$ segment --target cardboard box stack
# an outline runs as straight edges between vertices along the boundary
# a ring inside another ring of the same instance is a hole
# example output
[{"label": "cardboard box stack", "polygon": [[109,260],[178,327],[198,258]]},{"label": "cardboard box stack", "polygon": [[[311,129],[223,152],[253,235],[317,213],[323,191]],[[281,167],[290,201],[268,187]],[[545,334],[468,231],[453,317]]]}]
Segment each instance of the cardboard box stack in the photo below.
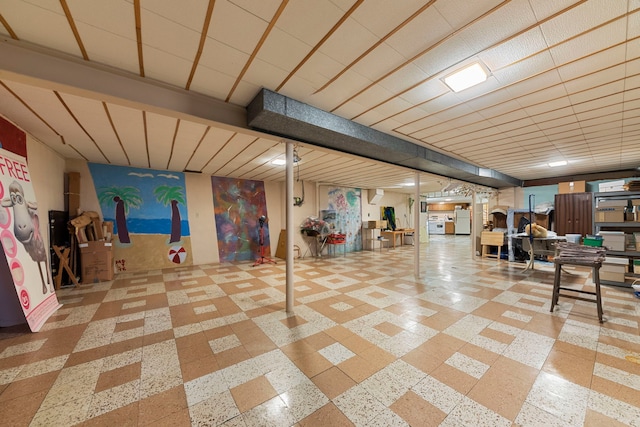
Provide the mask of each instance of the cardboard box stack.
[{"label": "cardboard box stack", "polygon": [[113,231],[113,223],[94,220],[93,221],[93,233],[86,233],[88,239],[93,238],[97,240],[89,240],[79,243],[82,269],[81,274],[81,279],[83,284],[94,283],[113,280],[114,276],[114,264],[112,239]]}]

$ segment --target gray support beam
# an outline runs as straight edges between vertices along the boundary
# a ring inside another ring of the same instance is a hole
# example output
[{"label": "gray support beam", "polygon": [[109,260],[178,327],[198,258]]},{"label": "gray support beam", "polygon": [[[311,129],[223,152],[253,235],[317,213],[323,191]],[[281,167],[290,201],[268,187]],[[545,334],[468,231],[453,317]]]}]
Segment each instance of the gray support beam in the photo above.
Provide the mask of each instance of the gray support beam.
[{"label": "gray support beam", "polygon": [[521,186],[523,181],[493,170],[479,167],[357,123],[319,109],[268,90],[262,89],[247,107],[248,121],[249,126],[257,130],[372,159],[421,171],[445,176],[493,188]]},{"label": "gray support beam", "polygon": [[247,129],[246,108],[223,102],[223,101],[145,78],[64,54],[42,49],[28,43],[11,40],[0,40],[0,79],[13,81],[97,100],[106,100],[115,104],[192,120],[201,119],[206,122],[213,121],[219,124]]}]

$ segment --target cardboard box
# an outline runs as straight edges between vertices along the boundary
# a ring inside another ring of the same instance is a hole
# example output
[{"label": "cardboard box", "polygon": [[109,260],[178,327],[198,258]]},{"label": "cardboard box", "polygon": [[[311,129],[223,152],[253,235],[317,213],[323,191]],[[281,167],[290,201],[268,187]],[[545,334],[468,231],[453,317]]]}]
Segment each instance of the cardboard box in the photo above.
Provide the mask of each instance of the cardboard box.
[{"label": "cardboard box", "polygon": [[608,199],[604,200],[599,200],[597,204],[597,207],[626,207],[627,205],[627,200],[622,199],[618,200],[617,199],[611,200],[612,199]]},{"label": "cardboard box", "polygon": [[596,209],[595,222],[624,222],[624,207],[598,207]]},{"label": "cardboard box", "polygon": [[623,180],[619,180],[615,181],[611,181],[602,183],[599,184],[599,192],[601,192],[625,191],[624,189],[625,181]]},{"label": "cardboard box", "polygon": [[586,192],[586,181],[572,181],[570,182],[560,182],[558,185],[558,193],[561,194],[573,193]]},{"label": "cardboard box", "polygon": [[619,258],[607,257],[603,262],[599,272],[600,280],[605,281],[624,282],[625,278],[625,274],[628,268],[628,260],[625,258]]},{"label": "cardboard box", "polygon": [[81,275],[81,280],[83,284],[93,283],[113,280],[114,276],[113,248],[112,243],[101,241],[90,241],[79,245],[80,249],[81,263],[82,268]]},{"label": "cardboard box", "polygon": [[626,251],[626,237],[624,232],[618,231],[602,231],[598,234],[603,237],[603,246],[607,247],[609,250],[616,251]]}]

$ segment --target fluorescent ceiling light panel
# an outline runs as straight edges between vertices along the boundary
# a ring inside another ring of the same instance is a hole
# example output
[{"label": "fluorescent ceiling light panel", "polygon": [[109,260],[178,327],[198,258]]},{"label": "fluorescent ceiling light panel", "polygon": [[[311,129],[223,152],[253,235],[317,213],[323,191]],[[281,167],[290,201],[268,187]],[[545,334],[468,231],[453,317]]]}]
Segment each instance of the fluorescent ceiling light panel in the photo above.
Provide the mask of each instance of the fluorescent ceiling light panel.
[{"label": "fluorescent ceiling light panel", "polygon": [[271,163],[275,165],[285,165],[287,160],[278,158],[274,160]]},{"label": "fluorescent ceiling light panel", "polygon": [[476,62],[444,78],[445,84],[451,88],[454,92],[458,92],[483,82],[487,79],[487,73],[483,67],[478,63]]},{"label": "fluorescent ceiling light panel", "polygon": [[549,168],[550,167],[554,167],[563,166],[567,165],[567,161],[555,161],[557,162],[552,162],[548,163]]}]

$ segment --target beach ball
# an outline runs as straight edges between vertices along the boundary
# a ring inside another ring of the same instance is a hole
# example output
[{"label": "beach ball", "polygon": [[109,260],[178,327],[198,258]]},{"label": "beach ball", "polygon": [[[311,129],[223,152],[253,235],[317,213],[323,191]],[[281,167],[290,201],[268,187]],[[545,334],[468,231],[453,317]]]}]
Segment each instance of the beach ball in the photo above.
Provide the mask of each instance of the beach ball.
[{"label": "beach ball", "polygon": [[168,256],[169,260],[174,263],[179,264],[183,263],[185,261],[187,254],[185,249],[181,246],[172,246],[169,251]]}]

